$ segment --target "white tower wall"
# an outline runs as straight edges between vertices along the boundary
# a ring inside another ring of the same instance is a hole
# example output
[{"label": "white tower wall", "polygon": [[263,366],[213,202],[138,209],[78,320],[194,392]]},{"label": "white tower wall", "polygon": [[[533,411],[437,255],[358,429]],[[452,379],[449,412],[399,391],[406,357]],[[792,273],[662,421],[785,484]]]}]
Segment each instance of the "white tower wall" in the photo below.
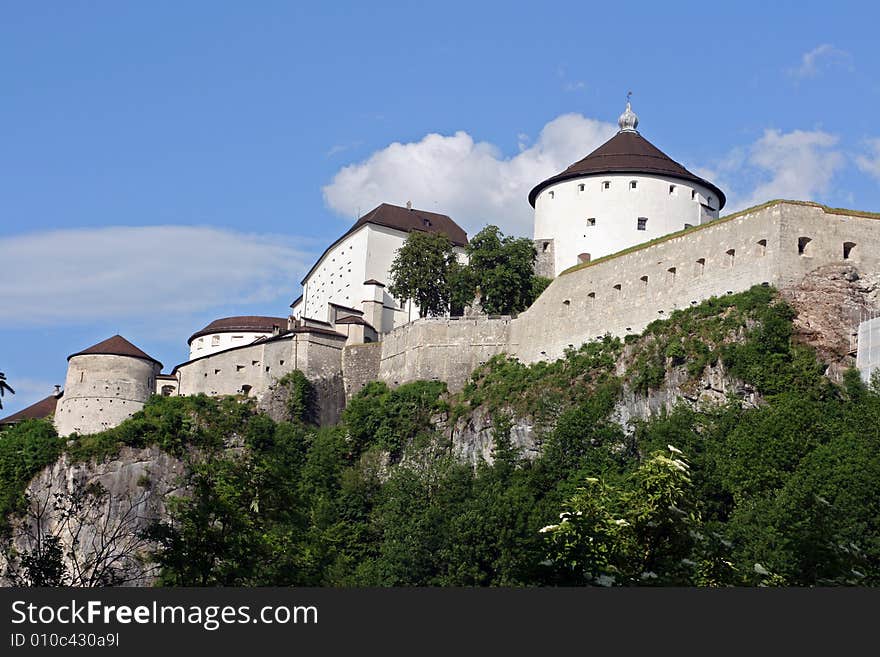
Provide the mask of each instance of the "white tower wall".
[{"label": "white tower wall", "polygon": [[[536,196],[534,240],[554,240],[554,276],[568,268],[577,265],[581,254],[589,254],[591,260],[634,246],[683,229],[688,225],[698,225],[718,218],[719,199],[708,188],[689,181],[656,175],[617,173],[585,176],[559,182],[546,187]],[[639,230],[639,218],[646,218],[645,230]]]}]

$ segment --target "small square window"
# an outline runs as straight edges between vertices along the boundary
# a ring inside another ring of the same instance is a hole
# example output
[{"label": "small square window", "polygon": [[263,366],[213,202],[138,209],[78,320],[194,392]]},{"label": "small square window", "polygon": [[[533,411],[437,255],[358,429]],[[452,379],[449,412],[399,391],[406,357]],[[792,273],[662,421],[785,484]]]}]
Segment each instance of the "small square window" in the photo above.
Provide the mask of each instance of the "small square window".
[{"label": "small square window", "polygon": [[644,231],[646,230],[647,224],[647,218],[643,217],[639,217],[637,220],[637,230]]},{"label": "small square window", "polygon": [[581,183],[583,184],[579,184],[578,187],[579,192],[581,192],[585,191],[585,184]]},{"label": "small square window", "polygon": [[631,181],[630,184],[630,188],[634,190],[635,189],[637,188],[637,181]]},{"label": "small square window", "polygon": [[610,181],[604,181],[603,184],[603,189],[606,190],[610,189]]},{"label": "small square window", "polygon": [[596,219],[594,218],[588,218],[587,221],[587,226],[590,227],[594,227],[596,224]]}]

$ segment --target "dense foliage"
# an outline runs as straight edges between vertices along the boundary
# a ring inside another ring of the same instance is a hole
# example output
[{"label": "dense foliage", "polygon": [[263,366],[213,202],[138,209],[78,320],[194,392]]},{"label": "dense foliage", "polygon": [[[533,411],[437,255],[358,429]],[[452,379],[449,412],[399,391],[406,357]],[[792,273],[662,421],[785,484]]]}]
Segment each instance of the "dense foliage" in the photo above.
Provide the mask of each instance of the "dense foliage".
[{"label": "dense foliage", "polygon": [[478,299],[483,312],[490,314],[515,314],[528,308],[550,283],[550,279],[534,275],[536,252],[531,239],[503,235],[498,227],[489,225],[475,235],[465,248],[468,263],[462,264],[456,259],[452,245],[445,235],[413,231],[398,251],[392,264],[389,292],[400,300],[413,299],[419,306],[421,316],[449,314],[460,315]]},{"label": "dense foliage", "polygon": [[7,517],[13,513],[20,513],[26,505],[24,494],[27,484],[41,469],[57,460],[64,446],[64,441],[58,437],[51,422],[43,420],[26,420],[0,433],[0,534],[7,530]]},{"label": "dense foliage", "polygon": [[[852,370],[840,386],[827,381],[813,353],[792,340],[791,311],[770,288],[758,288],[684,310],[625,343],[609,337],[568,351],[559,361],[528,366],[498,356],[477,370],[461,395],[449,395],[441,382],[417,382],[390,389],[382,383],[369,384],[350,402],[340,426],[320,429],[304,421],[276,424],[240,400],[154,399],[143,412],[111,432],[75,440],[70,449],[81,456],[106,454],[111,445],[157,443],[178,454],[191,454],[187,483],[193,494],[174,503],[169,521],[153,528],[164,585],[484,586],[489,585],[879,585],[880,576],[880,386],[866,386]],[[650,390],[662,384],[670,367],[679,367],[695,380],[712,363],[725,368],[759,395],[757,406],[735,397],[716,405],[678,405],[670,411],[622,426],[616,420],[623,391]],[[449,426],[466,423],[477,411],[490,415],[495,435],[493,461],[473,467],[454,458]],[[528,460],[517,450],[513,426],[522,417],[532,421],[542,447],[540,456]]]},{"label": "dense foliage", "polygon": [[533,272],[536,254],[532,240],[504,235],[497,226],[489,225],[473,236],[466,248],[468,259],[467,267],[471,298],[478,292],[483,310],[490,314],[514,314],[526,309],[549,283],[549,279],[535,276]]},{"label": "dense foliage", "polygon": [[456,267],[456,258],[452,244],[446,234],[411,231],[403,245],[397,252],[390,268],[389,293],[401,302],[412,300],[416,303],[421,317],[442,315],[447,313],[450,305],[450,274]]}]

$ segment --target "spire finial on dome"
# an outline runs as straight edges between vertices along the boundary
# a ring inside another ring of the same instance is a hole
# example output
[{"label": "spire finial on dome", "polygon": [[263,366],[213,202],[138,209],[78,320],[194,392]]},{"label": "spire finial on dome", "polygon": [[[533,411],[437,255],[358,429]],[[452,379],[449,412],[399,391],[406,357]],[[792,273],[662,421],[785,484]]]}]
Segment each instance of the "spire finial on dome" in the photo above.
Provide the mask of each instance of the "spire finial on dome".
[{"label": "spire finial on dome", "polygon": [[623,114],[621,114],[618,120],[619,130],[621,132],[635,132],[639,121],[638,117],[631,109],[631,104],[630,99],[633,92],[629,91],[626,97],[626,108]]}]

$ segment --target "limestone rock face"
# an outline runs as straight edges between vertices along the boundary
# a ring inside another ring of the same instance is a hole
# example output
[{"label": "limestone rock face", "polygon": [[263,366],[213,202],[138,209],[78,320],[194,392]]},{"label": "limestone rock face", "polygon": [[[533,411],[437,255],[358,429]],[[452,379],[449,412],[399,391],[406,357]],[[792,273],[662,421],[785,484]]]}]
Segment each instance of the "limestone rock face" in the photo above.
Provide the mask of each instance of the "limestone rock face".
[{"label": "limestone rock face", "polygon": [[[493,463],[494,434],[495,432],[492,417],[486,409],[478,408],[469,416],[456,422],[450,431],[453,456],[460,461],[475,465],[482,459],[489,464]],[[517,449],[522,457],[531,460],[540,454],[540,440],[533,422],[528,418],[514,418],[510,431],[510,438],[513,447]]]},{"label": "limestone rock face", "polygon": [[[20,552],[34,552],[36,536],[58,536],[69,581],[73,586],[101,586],[105,585],[148,586],[155,582],[155,569],[145,558],[152,544],[140,535],[153,521],[166,517],[168,498],[185,493],[179,488],[184,474],[184,463],[155,447],[137,449],[125,447],[115,456],[102,462],[72,463],[66,454],[38,474],[29,484],[26,493],[31,503],[28,516],[12,521],[13,547]],[[7,563],[0,556],[0,572],[5,572]]]},{"label": "limestone rock face", "polygon": [[828,377],[839,382],[844,371],[853,365],[853,353],[859,322],[866,312],[880,310],[880,272],[864,273],[849,263],[823,266],[809,273],[796,285],[786,287],[781,290],[782,295],[793,307],[797,313],[794,323],[795,333],[798,340],[816,349],[819,357],[829,365]]}]

